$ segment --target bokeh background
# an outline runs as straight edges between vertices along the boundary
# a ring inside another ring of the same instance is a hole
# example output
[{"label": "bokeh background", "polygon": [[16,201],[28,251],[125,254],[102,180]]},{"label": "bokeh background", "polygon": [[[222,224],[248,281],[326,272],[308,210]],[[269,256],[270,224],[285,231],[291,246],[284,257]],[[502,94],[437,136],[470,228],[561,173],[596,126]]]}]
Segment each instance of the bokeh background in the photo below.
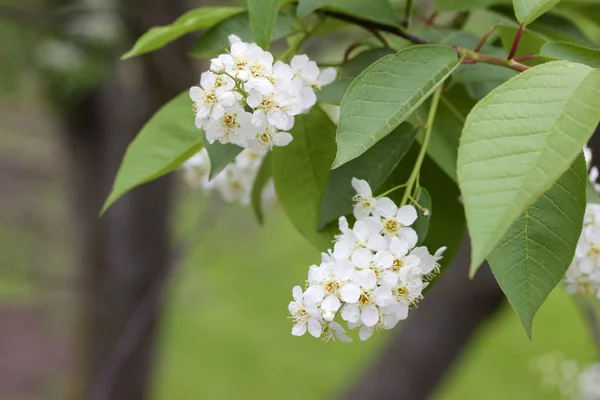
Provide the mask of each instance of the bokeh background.
[{"label": "bokeh background", "polygon": [[[151,56],[120,63],[119,57],[149,26],[169,23],[182,12],[210,2],[89,0],[75,1],[4,0],[0,6],[0,224],[0,399],[15,400],[89,398],[85,389],[96,381],[98,371],[106,371],[100,380],[119,389],[104,398],[293,400],[336,398],[351,389],[388,351],[397,332],[374,335],[367,343],[324,343],[309,337],[293,338],[286,308],[293,286],[304,281],[308,265],[319,261],[319,254],[293,228],[277,207],[269,211],[264,226],[258,225],[249,209],[226,204],[184,186],[177,173],[137,190],[101,219],[97,216],[126,145],[159,105],[196,82],[204,62],[186,59],[185,52],[194,37],[184,39]],[[545,390],[538,370],[539,358],[552,353],[583,363],[594,361],[595,353],[584,317],[561,286],[555,290],[538,315],[532,342],[507,304],[481,325],[431,398],[442,400],[486,399],[560,399],[559,392]],[[326,62],[339,61],[345,48],[363,33],[343,29],[329,38],[308,43],[310,55]],[[148,321],[132,321],[132,315],[148,316]],[[117,356],[105,361],[115,348]]]}]

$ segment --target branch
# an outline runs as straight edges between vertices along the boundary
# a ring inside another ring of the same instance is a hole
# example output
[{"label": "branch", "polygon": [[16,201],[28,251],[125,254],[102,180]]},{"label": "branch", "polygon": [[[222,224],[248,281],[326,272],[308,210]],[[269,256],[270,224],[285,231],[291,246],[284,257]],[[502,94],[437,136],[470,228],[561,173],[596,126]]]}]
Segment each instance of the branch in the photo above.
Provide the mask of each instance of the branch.
[{"label": "branch", "polygon": [[[380,30],[395,35],[418,45],[427,44],[434,44],[434,43],[410,33],[396,26],[379,23],[348,15],[332,11],[323,11],[324,15],[360,26],[368,30]],[[458,46],[451,46],[456,50],[458,54],[465,57],[469,61],[480,62],[505,67],[522,72],[530,68],[529,67],[516,61],[505,58],[487,55]]]}]

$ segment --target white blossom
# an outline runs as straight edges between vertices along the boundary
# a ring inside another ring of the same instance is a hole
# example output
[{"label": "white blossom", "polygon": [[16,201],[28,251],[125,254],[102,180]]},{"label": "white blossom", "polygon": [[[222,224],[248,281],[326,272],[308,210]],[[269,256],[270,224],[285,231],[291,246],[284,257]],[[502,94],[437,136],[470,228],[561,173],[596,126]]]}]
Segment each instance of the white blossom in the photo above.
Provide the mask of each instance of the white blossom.
[{"label": "white blossom", "polygon": [[[321,264],[311,266],[308,273],[307,288],[303,298],[305,304],[309,291],[308,301],[318,309],[311,312],[321,325],[320,338],[327,341],[332,338],[347,339],[339,322],[345,321],[349,329],[357,329],[360,340],[366,340],[377,330],[391,329],[408,317],[410,308],[416,305],[423,297],[422,293],[429,281],[439,270],[439,262],[445,247],[440,248],[432,255],[425,246],[415,247],[419,240],[417,233],[410,227],[418,217],[413,205],[398,207],[388,198],[375,198],[369,185],[365,180],[352,179],[352,185],[358,193],[353,198],[355,203],[354,212],[357,220],[351,228],[346,217],[339,218],[340,234],[336,236],[333,248],[322,254]],[[384,225],[394,220],[398,226],[393,231]],[[296,330],[301,331],[302,324]],[[314,332],[318,331],[315,324]]]},{"label": "white blossom", "polygon": [[256,44],[243,42],[237,35],[229,35],[230,51],[211,60],[210,69],[202,74],[200,85],[190,88],[190,97],[193,102],[196,126],[205,131],[208,142],[232,143],[257,152],[269,151],[276,146],[286,146],[293,140],[288,131],[294,126],[294,117],[309,110],[316,102],[315,91],[332,82],[336,76],[336,70],[329,68],[321,71],[314,61],[310,61],[307,56],[292,60],[295,68],[281,61],[274,62],[273,55]]},{"label": "white blossom", "polygon": [[[217,192],[226,203],[237,203],[244,206],[249,206],[251,199],[251,194],[257,174],[266,153],[253,151],[248,149],[242,151],[236,158],[210,181],[209,176],[211,165],[207,150],[203,148],[184,163],[182,167],[185,182],[191,187],[198,188],[206,193]],[[263,207],[271,206],[276,203],[276,196],[272,179],[265,184],[261,197]]]},{"label": "white blossom", "polygon": [[[564,282],[569,293],[576,293],[584,295],[594,295],[600,299],[600,204],[588,203],[585,210],[583,226],[572,263],[566,273],[564,278]],[[590,171],[590,181],[598,191],[598,185],[595,183],[598,176],[598,170],[592,167]],[[586,157],[586,162],[589,168],[591,164],[591,150],[584,146],[584,154]]]}]

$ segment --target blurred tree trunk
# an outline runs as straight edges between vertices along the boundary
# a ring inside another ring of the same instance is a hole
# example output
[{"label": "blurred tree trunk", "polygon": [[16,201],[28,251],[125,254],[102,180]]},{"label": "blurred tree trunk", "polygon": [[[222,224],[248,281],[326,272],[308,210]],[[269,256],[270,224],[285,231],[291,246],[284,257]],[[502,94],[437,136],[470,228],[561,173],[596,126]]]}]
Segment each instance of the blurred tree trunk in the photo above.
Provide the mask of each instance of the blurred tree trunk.
[{"label": "blurred tree trunk", "polygon": [[[117,62],[111,77],[105,86],[86,94],[84,100],[63,117],[66,126],[65,136],[70,156],[73,183],[74,207],[73,220],[77,224],[80,255],[78,269],[82,277],[80,299],[81,318],[77,333],[81,345],[75,352],[74,399],[115,400],[137,400],[149,397],[161,293],[168,275],[169,261],[169,232],[168,219],[173,182],[168,176],[134,190],[119,201],[100,219],[99,212],[109,192],[126,147],[150,116],[164,103],[191,85],[196,78],[185,55],[187,47],[179,41],[158,52],[121,64]],[[131,17],[124,20],[132,41],[150,27],[169,23],[185,11],[184,0],[128,0],[121,3]],[[124,330],[135,323],[140,334],[124,339]],[[148,314],[140,319],[136,313]]]},{"label": "blurred tree trunk", "polygon": [[364,374],[342,398],[346,400],[424,400],[434,393],[438,386],[479,328],[500,309],[504,297],[487,264],[483,265],[473,280],[468,279],[469,251],[468,243],[464,243],[461,250],[450,267],[445,270],[431,290],[427,292],[424,299],[384,350],[380,358],[367,368]]}]

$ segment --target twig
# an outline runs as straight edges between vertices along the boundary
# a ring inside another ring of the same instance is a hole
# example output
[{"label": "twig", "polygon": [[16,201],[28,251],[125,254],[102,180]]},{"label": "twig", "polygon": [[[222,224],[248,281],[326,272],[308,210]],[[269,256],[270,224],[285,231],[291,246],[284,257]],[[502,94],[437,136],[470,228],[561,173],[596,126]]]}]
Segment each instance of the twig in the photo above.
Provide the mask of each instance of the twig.
[{"label": "twig", "polygon": [[[330,17],[358,25],[370,31],[374,29],[390,33],[409,41],[417,45],[430,44],[434,43],[410,33],[396,26],[379,23],[348,15],[332,11],[324,11],[323,14]],[[468,60],[473,60],[476,62],[481,62],[505,67],[522,72],[530,68],[529,67],[514,60],[483,54],[458,46],[453,46],[459,55],[463,56]]]},{"label": "twig", "polygon": [[474,49],[473,51],[478,52],[480,51],[493,32],[495,31],[495,26],[490,27],[482,37],[477,45]]},{"label": "twig", "polygon": [[413,5],[413,0],[406,0],[404,16],[404,18],[402,22],[402,26],[406,29],[408,29],[410,25],[411,21]]},{"label": "twig", "polygon": [[516,34],[512,45],[511,49],[507,58],[511,61],[513,59],[515,55],[517,50],[524,31],[524,25],[520,25],[519,29]]}]

